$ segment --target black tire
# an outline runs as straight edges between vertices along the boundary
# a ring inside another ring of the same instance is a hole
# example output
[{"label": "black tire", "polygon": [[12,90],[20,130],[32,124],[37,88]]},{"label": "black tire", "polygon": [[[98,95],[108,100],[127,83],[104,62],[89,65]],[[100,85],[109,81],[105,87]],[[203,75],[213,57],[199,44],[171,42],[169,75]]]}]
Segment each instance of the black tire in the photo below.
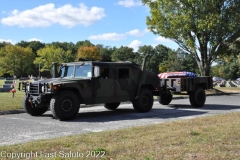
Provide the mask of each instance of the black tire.
[{"label": "black tire", "polygon": [[76,117],[79,111],[80,105],[79,99],[75,93],[71,91],[62,91],[53,97],[50,102],[50,109],[54,117],[58,119],[63,121],[66,120],[70,120]]},{"label": "black tire", "polygon": [[206,99],[206,95],[204,89],[202,87],[198,87],[198,88],[191,92],[190,91],[189,98],[190,102],[193,107],[198,108],[202,107],[205,103]]},{"label": "black tire", "polygon": [[32,116],[39,116],[45,113],[48,109],[47,105],[46,107],[39,108],[35,108],[34,104],[31,105],[29,101],[27,96],[25,95],[22,100],[22,104],[24,111]]},{"label": "black tire", "polygon": [[120,102],[116,102],[118,103],[105,103],[104,106],[106,109],[112,110],[116,110],[120,104]]},{"label": "black tire", "polygon": [[170,94],[163,94],[159,96],[159,103],[163,105],[168,105],[172,100],[172,95]]},{"label": "black tire", "polygon": [[138,98],[139,99],[137,99],[132,102],[134,109],[138,112],[148,112],[152,109],[153,103],[153,97],[152,92],[145,88],[143,89],[142,89]]}]

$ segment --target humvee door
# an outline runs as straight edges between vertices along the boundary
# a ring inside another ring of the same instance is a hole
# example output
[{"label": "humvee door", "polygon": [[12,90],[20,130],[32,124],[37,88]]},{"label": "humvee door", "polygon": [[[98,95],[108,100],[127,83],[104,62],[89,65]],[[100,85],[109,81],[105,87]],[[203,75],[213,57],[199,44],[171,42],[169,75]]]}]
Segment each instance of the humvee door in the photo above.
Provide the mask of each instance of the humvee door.
[{"label": "humvee door", "polygon": [[103,69],[105,73],[104,73],[103,77],[100,73],[100,77],[93,78],[93,95],[94,103],[111,103],[115,101],[115,84],[112,71],[113,72],[112,68],[111,68],[107,66],[99,66],[100,68],[100,72],[101,72]]}]

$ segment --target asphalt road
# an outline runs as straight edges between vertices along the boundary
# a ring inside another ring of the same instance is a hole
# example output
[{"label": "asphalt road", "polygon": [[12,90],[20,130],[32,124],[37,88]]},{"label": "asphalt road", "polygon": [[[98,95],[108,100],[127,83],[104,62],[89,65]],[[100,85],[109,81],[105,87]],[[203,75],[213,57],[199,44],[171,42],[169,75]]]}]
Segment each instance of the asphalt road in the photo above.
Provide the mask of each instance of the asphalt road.
[{"label": "asphalt road", "polygon": [[81,108],[78,117],[72,121],[64,122],[54,119],[49,111],[39,117],[32,117],[25,113],[1,115],[0,118],[0,124],[1,128],[0,133],[0,145],[7,145],[31,141],[39,139],[45,139],[69,135],[80,134],[91,132],[98,132],[106,130],[111,130],[136,126],[161,123],[169,121],[185,119],[189,119],[202,116],[207,116],[231,112],[240,111],[240,94],[231,94],[233,95],[208,96],[204,107],[197,109],[191,107],[188,98],[173,100],[170,105],[165,106],[161,105],[157,102],[155,102],[152,110],[147,113],[139,113],[135,112],[131,104],[123,104],[115,111],[110,111],[101,106],[98,106],[86,108]]}]

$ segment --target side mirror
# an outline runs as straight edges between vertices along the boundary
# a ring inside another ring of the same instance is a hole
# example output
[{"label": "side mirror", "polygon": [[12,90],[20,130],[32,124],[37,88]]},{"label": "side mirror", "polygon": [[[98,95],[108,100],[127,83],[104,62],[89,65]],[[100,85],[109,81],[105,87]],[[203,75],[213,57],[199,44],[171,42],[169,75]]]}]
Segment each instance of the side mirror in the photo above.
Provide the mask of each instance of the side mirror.
[{"label": "side mirror", "polygon": [[97,66],[96,66],[92,69],[94,69],[94,73],[93,77],[99,77],[100,75],[100,68]]}]

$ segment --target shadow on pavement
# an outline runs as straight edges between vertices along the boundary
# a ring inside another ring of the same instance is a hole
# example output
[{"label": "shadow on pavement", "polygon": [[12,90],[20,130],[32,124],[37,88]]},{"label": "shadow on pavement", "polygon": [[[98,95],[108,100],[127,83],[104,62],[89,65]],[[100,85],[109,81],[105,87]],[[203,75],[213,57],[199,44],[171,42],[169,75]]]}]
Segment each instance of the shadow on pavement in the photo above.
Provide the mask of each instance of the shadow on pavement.
[{"label": "shadow on pavement", "polygon": [[81,114],[81,110],[78,115],[74,120],[68,121],[69,122],[94,122],[92,123],[101,122],[119,121],[128,120],[132,120],[151,119],[162,119],[175,118],[189,116],[201,115],[206,113],[208,112],[202,111],[190,111],[174,109],[165,109],[153,108],[150,112],[144,113],[139,113],[137,112],[133,109],[128,109],[119,107],[119,109],[112,111],[107,110],[105,111],[91,112],[93,111],[87,112],[82,112]]},{"label": "shadow on pavement", "polygon": [[203,107],[199,108],[195,108],[190,105],[189,106],[183,105],[173,105],[169,104],[168,106],[172,108],[179,109],[190,109],[205,110],[229,110],[240,109],[240,104],[239,106],[235,105],[227,105],[211,104],[205,104]]}]

